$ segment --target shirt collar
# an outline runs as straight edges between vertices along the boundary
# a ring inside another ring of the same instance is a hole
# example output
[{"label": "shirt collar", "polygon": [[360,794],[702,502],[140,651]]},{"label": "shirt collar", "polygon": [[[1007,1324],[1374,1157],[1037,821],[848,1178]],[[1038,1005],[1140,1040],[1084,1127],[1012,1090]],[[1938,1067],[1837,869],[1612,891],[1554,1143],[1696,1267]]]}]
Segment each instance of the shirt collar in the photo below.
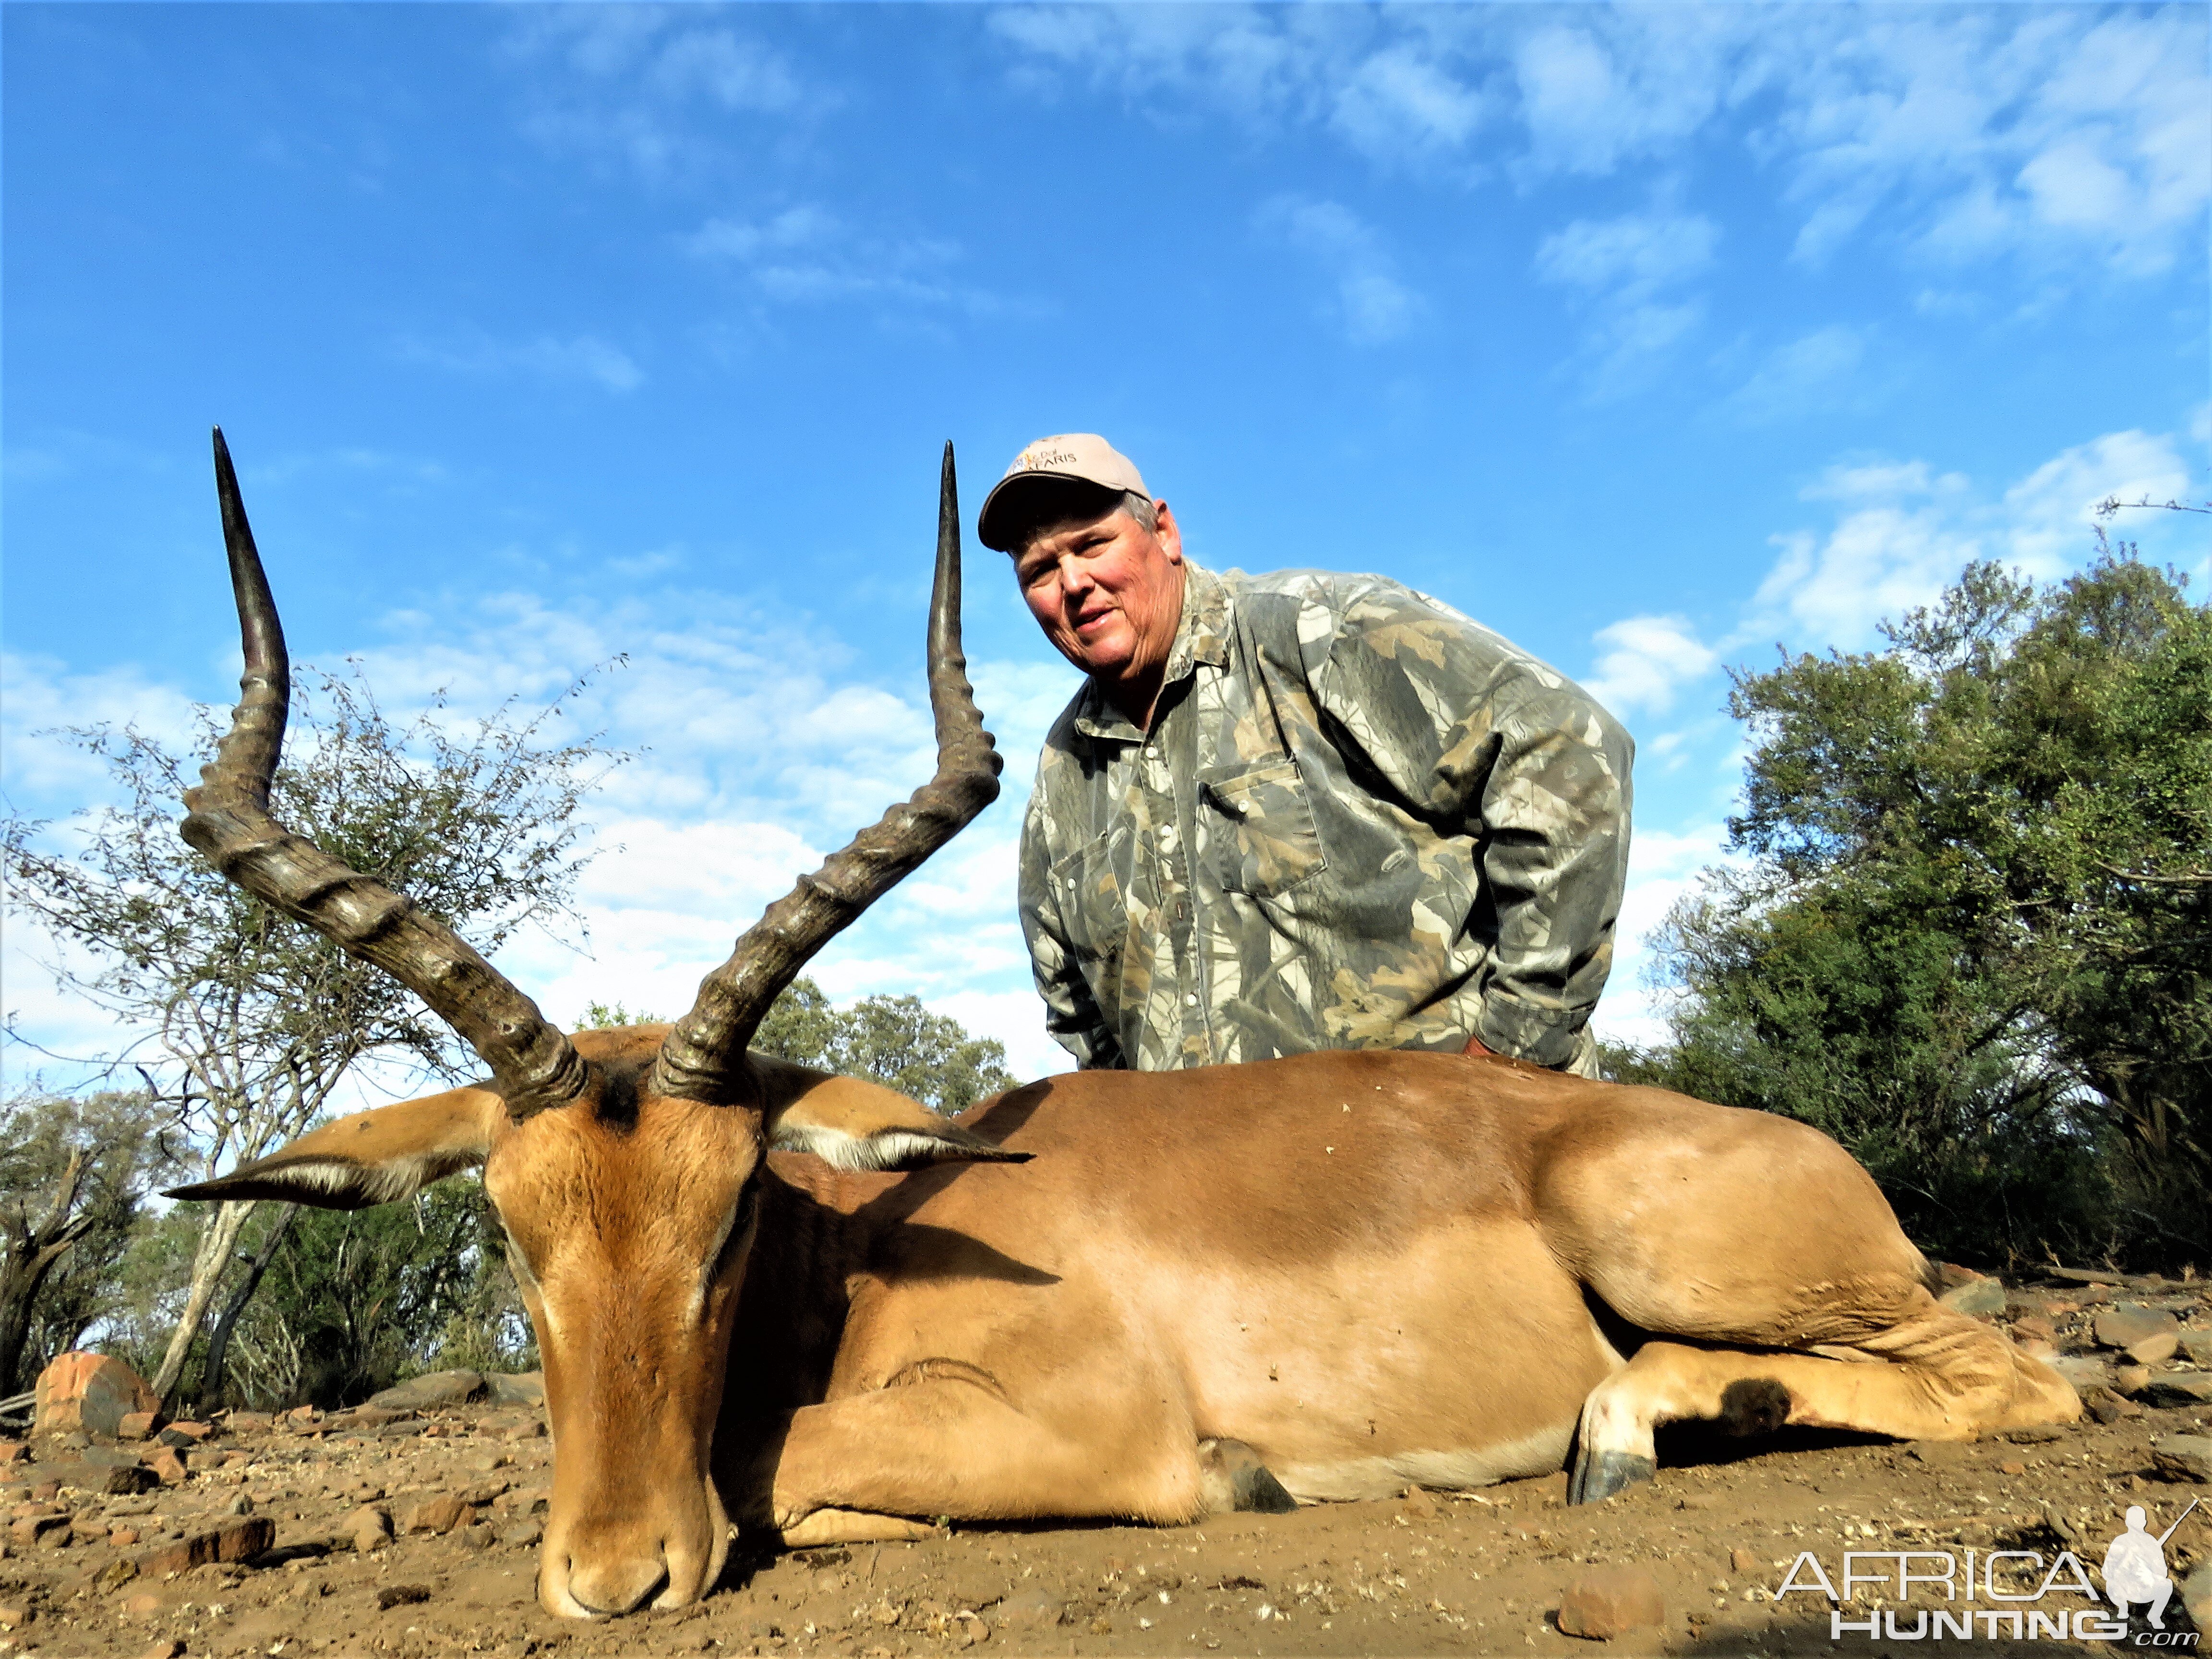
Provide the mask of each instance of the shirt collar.
[{"label": "shirt collar", "polygon": [[[1227,589],[1218,576],[1186,557],[1182,606],[1177,631],[1164,673],[1162,693],[1192,674],[1198,662],[1221,667],[1228,663],[1232,604]],[[1104,694],[1095,681],[1087,679],[1079,698],[1074,728],[1090,738],[1121,742],[1140,742],[1144,734]]]}]

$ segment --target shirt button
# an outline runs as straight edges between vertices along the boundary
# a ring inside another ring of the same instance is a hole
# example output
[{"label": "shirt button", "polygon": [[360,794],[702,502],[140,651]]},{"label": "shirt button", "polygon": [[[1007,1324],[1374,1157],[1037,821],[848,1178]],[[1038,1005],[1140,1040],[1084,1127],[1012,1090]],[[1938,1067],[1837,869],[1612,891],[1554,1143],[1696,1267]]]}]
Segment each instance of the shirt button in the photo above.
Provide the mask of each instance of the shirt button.
[{"label": "shirt button", "polygon": [[1185,1000],[1188,1006],[1194,1007],[1198,1006],[1199,999],[1196,994],[1187,994]]},{"label": "shirt button", "polygon": [[1171,826],[1162,830],[1159,839],[1163,847],[1171,847],[1176,840],[1176,831]]}]

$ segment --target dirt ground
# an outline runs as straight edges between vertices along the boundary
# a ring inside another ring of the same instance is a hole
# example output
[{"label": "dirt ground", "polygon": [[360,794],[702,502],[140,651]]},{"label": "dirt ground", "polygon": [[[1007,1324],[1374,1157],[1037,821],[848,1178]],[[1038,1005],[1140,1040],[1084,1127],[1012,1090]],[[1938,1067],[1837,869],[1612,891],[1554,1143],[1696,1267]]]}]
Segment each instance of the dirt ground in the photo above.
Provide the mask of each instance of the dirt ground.
[{"label": "dirt ground", "polygon": [[[1752,1444],[1674,1432],[1656,1481],[1601,1505],[1566,1508],[1562,1475],[1458,1495],[1419,1492],[1379,1503],[1314,1505],[1285,1516],[1228,1515],[1177,1529],[1114,1526],[963,1527],[933,1540],[780,1554],[738,1545],[719,1591],[693,1608],[590,1626],[550,1617],[534,1601],[535,1545],[550,1474],[550,1443],[526,1407],[466,1407],[376,1422],[346,1417],[230,1420],[186,1454],[187,1478],[137,1496],[44,1491],[41,1473],[87,1455],[86,1444],[33,1444],[33,1460],[0,1467],[12,1531],[0,1569],[0,1656],[348,1655],[850,1655],[860,1659],[942,1654],[1319,1656],[1590,1652],[1556,1624],[1564,1590],[1594,1566],[1648,1569],[1663,1597],[1664,1620],[1607,1644],[1616,1652],[1716,1656],[1923,1651],[1860,1634],[1832,1640],[1827,1601],[1815,1594],[1773,1595],[1799,1552],[1813,1551],[1834,1576],[1844,1549],[2075,1550],[2094,1568],[2136,1503],[2159,1532],[2209,1487],[2153,1467],[2154,1438],[2207,1432],[2212,1407],[2127,1402],[2100,1395],[2112,1419],[1968,1445],[1901,1444],[1802,1436]],[[2176,1583],[2212,1557],[2212,1524],[2200,1508],[2166,1547]],[[175,1570],[179,1547],[225,1525],[264,1553]],[[1946,1650],[2020,1654],[2112,1650],[2106,1643],[1951,1642]],[[2060,1327],[2059,1346],[2085,1347],[2089,1310],[2053,1315],[2048,1297],[2036,1312]],[[2212,1300],[2166,1297],[2191,1330],[2212,1325]],[[2208,1373],[2182,1358],[2154,1369],[2191,1388]],[[274,1548],[239,1523],[249,1516],[274,1523]],[[2193,1630],[2177,1595],[2166,1626]]]}]

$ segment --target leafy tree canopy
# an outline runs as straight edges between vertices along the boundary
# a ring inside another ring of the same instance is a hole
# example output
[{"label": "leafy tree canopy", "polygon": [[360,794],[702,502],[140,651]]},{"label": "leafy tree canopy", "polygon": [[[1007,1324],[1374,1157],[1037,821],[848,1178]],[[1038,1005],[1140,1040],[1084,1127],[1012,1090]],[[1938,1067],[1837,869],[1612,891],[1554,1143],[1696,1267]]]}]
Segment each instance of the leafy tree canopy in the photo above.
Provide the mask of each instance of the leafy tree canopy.
[{"label": "leafy tree canopy", "polygon": [[1678,995],[1671,1046],[1613,1058],[1616,1075],[1798,1116],[1835,1133],[1875,1171],[1917,1238],[1958,1255],[2118,1254],[2148,1265],[2212,1259],[2205,1202],[2212,1152],[2212,619],[2177,577],[2124,556],[2105,557],[2087,572],[2041,591],[1988,563],[1971,567],[1938,603],[1886,626],[1882,650],[1784,658],[1773,671],[1736,674],[1729,708],[1752,733],[1743,810],[1729,825],[1742,864],[1715,870],[1670,916],[1660,941]]}]

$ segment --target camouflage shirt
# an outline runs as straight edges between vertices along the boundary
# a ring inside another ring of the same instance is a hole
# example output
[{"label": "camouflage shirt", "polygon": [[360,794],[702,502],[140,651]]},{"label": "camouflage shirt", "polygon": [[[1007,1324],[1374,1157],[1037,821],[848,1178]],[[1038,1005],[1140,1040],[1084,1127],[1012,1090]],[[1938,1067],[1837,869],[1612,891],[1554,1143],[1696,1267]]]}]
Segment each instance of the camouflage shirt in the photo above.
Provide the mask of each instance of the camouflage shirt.
[{"label": "camouflage shirt", "polygon": [[1149,736],[1087,682],[1048,735],[1021,838],[1019,911],[1051,1032],[1085,1066],[1152,1070],[1269,1058],[1320,1048],[1462,1048],[1470,1034],[1500,1053],[1595,1074],[1585,1024],[1608,974],[1628,854],[1632,742],[1618,723],[1568,678],[1447,606],[1383,578],[1311,571],[1212,574],[1187,562],[1183,611]]}]

